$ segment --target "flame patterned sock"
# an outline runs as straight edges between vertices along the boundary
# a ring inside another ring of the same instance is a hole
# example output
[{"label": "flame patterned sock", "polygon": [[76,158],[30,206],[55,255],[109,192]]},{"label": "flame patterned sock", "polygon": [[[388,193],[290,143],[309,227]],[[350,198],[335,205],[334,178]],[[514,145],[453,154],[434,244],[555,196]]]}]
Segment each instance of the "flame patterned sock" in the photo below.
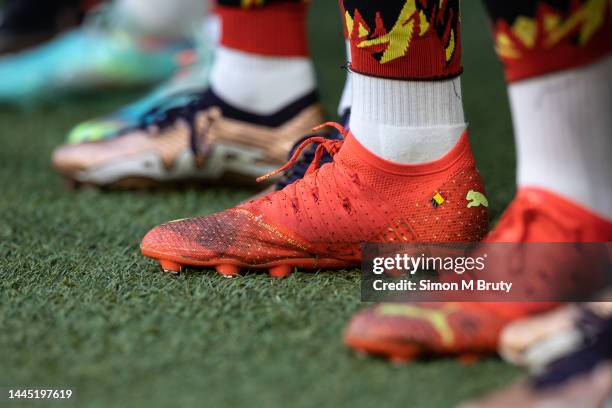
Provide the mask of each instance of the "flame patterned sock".
[{"label": "flame patterned sock", "polygon": [[351,67],[353,71],[370,76],[410,80],[426,80],[458,77],[462,70],[461,62],[459,0],[388,0],[384,1],[350,0],[340,0],[340,6],[344,17],[345,33],[351,44]]},{"label": "flame patterned sock", "polygon": [[495,45],[497,53],[504,66],[507,79],[511,82],[593,63],[612,52],[612,13],[610,0],[516,0],[509,2],[485,0],[492,24]]}]

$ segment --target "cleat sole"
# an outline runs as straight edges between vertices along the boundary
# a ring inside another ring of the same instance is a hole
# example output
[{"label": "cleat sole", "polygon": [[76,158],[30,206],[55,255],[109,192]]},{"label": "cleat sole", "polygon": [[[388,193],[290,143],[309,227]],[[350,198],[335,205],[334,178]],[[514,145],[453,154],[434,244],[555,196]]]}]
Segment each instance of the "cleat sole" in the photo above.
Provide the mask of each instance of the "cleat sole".
[{"label": "cleat sole", "polygon": [[461,364],[466,365],[471,365],[478,362],[482,356],[476,353],[464,353],[458,356],[458,360]]},{"label": "cleat sole", "polygon": [[294,269],[295,268],[290,265],[280,265],[269,268],[269,272],[270,276],[273,277],[278,278],[282,278],[287,276],[293,273]]},{"label": "cleat sole", "polygon": [[247,264],[231,258],[218,258],[206,260],[200,260],[167,254],[162,253],[145,248],[141,248],[141,253],[145,256],[157,260],[158,262],[170,265],[171,267],[162,269],[178,271],[182,267],[187,266],[195,268],[214,268],[220,275],[232,277],[239,275],[241,269],[268,270],[271,277],[282,278],[287,276],[294,272],[296,268],[308,270],[327,269],[347,269],[359,266],[358,264],[349,261],[330,258],[295,258],[278,260],[260,264]]},{"label": "cleat sole", "polygon": [[400,356],[396,356],[392,355],[387,357],[390,363],[394,365],[401,366],[408,364],[413,359]]},{"label": "cleat sole", "polygon": [[164,272],[173,274],[178,275],[182,270],[182,265],[173,261],[167,260],[159,260],[160,265],[162,269]]},{"label": "cleat sole", "polygon": [[403,365],[415,360],[425,354],[425,350],[417,344],[401,343],[389,343],[369,341],[349,337],[345,337],[344,341],[347,346],[355,350],[360,357],[369,355],[380,356],[387,359],[394,364]]},{"label": "cleat sole", "polygon": [[464,365],[470,365],[477,362],[489,353],[485,351],[461,351],[453,352],[448,350],[442,351],[436,351],[429,348],[427,346],[415,343],[401,343],[367,340],[359,338],[349,337],[344,337],[344,344],[355,350],[358,356],[368,355],[379,356],[387,359],[392,363],[401,365],[423,357],[428,357],[434,355],[455,356],[458,362]]},{"label": "cleat sole", "polygon": [[234,277],[238,275],[240,271],[240,267],[235,265],[229,264],[222,264],[215,266],[215,268],[217,272],[225,277],[229,278]]},{"label": "cleat sole", "polygon": [[402,348],[398,348],[392,351],[387,357],[392,363],[401,365],[406,364],[418,358],[422,354],[422,350],[420,346],[409,344],[405,344]]}]

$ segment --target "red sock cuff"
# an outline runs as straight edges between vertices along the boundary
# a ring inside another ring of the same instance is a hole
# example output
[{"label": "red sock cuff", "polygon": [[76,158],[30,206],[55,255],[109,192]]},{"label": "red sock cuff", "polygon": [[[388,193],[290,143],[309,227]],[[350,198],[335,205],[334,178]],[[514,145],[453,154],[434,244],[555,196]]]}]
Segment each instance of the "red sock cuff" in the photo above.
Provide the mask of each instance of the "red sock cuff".
[{"label": "red sock cuff", "polygon": [[[380,5],[381,11],[364,7],[364,11],[358,8],[346,9],[341,1],[341,10],[344,15],[345,34],[351,42],[351,70],[366,75],[387,78],[411,80],[429,80],[453,78],[461,74],[461,40],[458,2],[445,1],[428,3],[414,0],[408,0],[401,10],[393,3]],[[423,2],[428,8],[422,8]],[[386,19],[380,16],[385,15]]]},{"label": "red sock cuff", "polygon": [[217,6],[217,11],[221,21],[221,45],[230,48],[251,53],[269,56],[308,56],[308,50],[306,23],[307,5],[302,3],[281,3],[266,5],[265,7],[245,10],[238,7]]},{"label": "red sock cuff", "polygon": [[534,17],[521,17],[510,23],[502,19],[493,23],[494,37],[497,53],[504,66],[507,81],[512,82],[590,64],[612,53],[612,11],[607,1],[589,4],[576,2],[577,6],[565,15],[543,3],[538,6]]}]

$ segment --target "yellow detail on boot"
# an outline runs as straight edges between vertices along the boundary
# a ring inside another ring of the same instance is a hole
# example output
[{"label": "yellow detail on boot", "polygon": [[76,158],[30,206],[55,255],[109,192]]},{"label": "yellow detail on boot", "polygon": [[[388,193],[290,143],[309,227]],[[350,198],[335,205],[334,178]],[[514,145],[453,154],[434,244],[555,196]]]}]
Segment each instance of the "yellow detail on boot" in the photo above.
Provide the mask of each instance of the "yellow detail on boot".
[{"label": "yellow detail on boot", "polygon": [[433,200],[437,203],[435,204],[439,205],[443,204],[445,200],[444,199],[441,195],[440,193],[437,193],[433,196]]},{"label": "yellow detail on boot", "polygon": [[470,189],[466,196],[466,200],[468,200],[467,208],[476,207],[481,206],[488,207],[488,201],[486,197],[481,193]]},{"label": "yellow detail on boot", "polygon": [[378,314],[390,316],[403,316],[428,322],[437,331],[440,336],[442,343],[447,346],[453,345],[454,340],[454,334],[447,320],[449,314],[457,310],[457,306],[445,305],[438,309],[428,309],[407,304],[397,304],[390,303],[379,305],[376,310]]}]

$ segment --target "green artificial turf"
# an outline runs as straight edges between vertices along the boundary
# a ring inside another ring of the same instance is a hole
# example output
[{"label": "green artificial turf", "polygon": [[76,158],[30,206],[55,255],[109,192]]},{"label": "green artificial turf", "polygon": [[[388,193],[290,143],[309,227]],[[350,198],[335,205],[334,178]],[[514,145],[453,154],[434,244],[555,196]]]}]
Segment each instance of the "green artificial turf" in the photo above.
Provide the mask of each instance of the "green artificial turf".
[{"label": "green artificial turf", "polygon": [[[298,273],[283,280],[273,280],[262,274],[250,273],[239,279],[227,280],[210,271],[191,271],[176,278],[158,273],[157,265],[138,254],[139,240],[148,229],[165,220],[212,213],[233,205],[253,192],[222,189],[143,192],[102,192],[90,189],[71,192],[48,166],[51,152],[74,123],[108,111],[138,95],[123,93],[62,100],[55,105],[28,111],[0,109],[0,337],[0,387],[70,387],[76,390],[75,406],[90,407],[309,407],[332,406],[361,407],[447,407],[510,382],[518,371],[493,358],[467,366],[453,360],[432,360],[398,367],[380,359],[358,358],[341,344],[341,331],[352,314],[366,305],[359,302],[359,271]],[[505,88],[479,1],[464,1],[463,18],[464,62],[463,93],[474,149],[488,189],[493,218],[497,218],[514,193],[514,151]],[[312,43],[324,104],[333,113],[343,84],[343,46],[336,2],[320,0],[313,3],[310,25]]]}]

